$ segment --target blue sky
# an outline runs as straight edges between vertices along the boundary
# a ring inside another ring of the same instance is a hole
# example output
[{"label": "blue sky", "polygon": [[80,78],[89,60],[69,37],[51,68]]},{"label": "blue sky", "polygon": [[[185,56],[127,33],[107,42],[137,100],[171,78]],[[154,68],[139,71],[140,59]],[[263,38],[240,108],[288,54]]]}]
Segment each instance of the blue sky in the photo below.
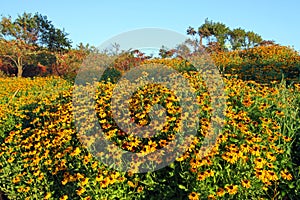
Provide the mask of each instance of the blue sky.
[{"label": "blue sky", "polygon": [[194,0],[187,1],[171,0],[173,1],[161,0],[150,0],[146,1],[138,0],[106,0],[100,1],[92,0],[88,1],[70,0],[51,0],[46,1],[36,0],[10,0],[1,2],[1,14],[5,16],[10,15],[14,18],[19,14],[26,12],[34,13],[38,12],[43,15],[47,15],[56,27],[65,29],[73,43],[73,47],[80,42],[87,43],[97,46],[113,36],[134,29],[150,27],[163,28],[173,30],[185,35],[188,26],[197,27],[204,23],[205,18],[218,22],[222,22],[231,28],[237,28],[239,27],[259,33],[265,40],[273,40],[282,45],[293,46],[296,50],[300,50],[300,1],[294,0],[287,1],[277,0],[228,1],[223,1],[219,0],[209,1]]}]

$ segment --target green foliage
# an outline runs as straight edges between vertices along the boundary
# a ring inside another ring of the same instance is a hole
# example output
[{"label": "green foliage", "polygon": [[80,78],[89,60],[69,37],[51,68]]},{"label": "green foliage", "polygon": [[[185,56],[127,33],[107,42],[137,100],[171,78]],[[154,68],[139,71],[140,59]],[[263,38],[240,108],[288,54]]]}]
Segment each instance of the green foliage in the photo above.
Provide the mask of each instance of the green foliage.
[{"label": "green foliage", "polygon": [[[253,47],[263,41],[261,36],[251,31],[246,32],[243,28],[237,28],[232,30],[223,23],[219,22],[214,22],[211,20],[205,19],[205,22],[199,27],[197,32],[193,27],[188,27],[187,34],[194,36],[198,33],[199,39],[195,38],[197,44],[199,42],[199,47],[203,47],[203,39],[207,39],[207,46],[216,43],[221,47],[217,50],[233,50],[243,48],[243,49]],[[228,49],[229,48],[225,45],[229,43],[232,47]]]},{"label": "green foliage", "polygon": [[262,83],[269,84],[273,81],[280,82],[283,78],[289,84],[300,81],[300,55],[293,49],[285,46],[273,45],[266,46],[259,46],[252,48],[243,50],[228,52],[220,52],[211,54],[212,58],[222,74],[235,74],[240,78],[244,80],[253,80]]},{"label": "green foliage", "polygon": [[37,21],[39,33],[39,43],[41,46],[45,46],[47,48],[51,51],[61,51],[72,48],[71,47],[71,40],[67,38],[68,34],[63,30],[54,27],[54,25],[47,18],[47,16],[43,16],[40,14],[36,14]]},{"label": "green foliage", "polygon": [[10,39],[23,40],[26,44],[30,44],[39,45],[45,47],[51,51],[62,51],[71,48],[71,41],[67,38],[68,34],[64,32],[65,31],[54,27],[51,21],[48,20],[47,17],[42,15],[38,13],[34,14],[24,12],[23,15],[19,15],[14,21],[11,17],[3,17],[0,23],[2,26],[1,35],[5,38]]},{"label": "green foliage", "polygon": [[108,67],[104,72],[101,77],[100,81],[110,82],[113,83],[117,83],[120,78],[121,78],[122,74],[119,70],[113,67]]}]

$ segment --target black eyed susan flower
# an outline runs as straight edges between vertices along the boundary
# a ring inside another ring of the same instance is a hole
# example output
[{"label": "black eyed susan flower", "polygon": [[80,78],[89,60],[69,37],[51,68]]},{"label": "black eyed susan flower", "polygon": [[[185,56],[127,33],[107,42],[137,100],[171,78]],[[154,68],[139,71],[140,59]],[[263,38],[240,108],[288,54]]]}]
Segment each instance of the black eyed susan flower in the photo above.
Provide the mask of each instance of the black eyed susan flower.
[{"label": "black eyed susan flower", "polygon": [[230,195],[233,195],[237,193],[238,191],[238,186],[236,185],[228,185],[226,186],[225,187],[225,188]]},{"label": "black eyed susan flower", "polygon": [[59,200],[68,200],[68,195],[64,195],[61,197],[60,198]]},{"label": "black eyed susan flower", "polygon": [[76,191],[77,195],[81,196],[86,190],[87,189],[80,187],[82,188],[77,189]]},{"label": "black eyed susan flower", "polygon": [[206,173],[204,172],[200,172],[199,174],[198,172],[197,180],[201,181],[205,180],[206,176]]},{"label": "black eyed susan flower", "polygon": [[217,195],[217,196],[221,197],[225,195],[226,192],[225,191],[223,188],[218,188],[216,193]]},{"label": "black eyed susan flower", "polygon": [[189,199],[190,200],[198,200],[199,198],[199,194],[195,192],[191,192],[188,197]]},{"label": "black eyed susan flower", "polygon": [[251,185],[250,181],[246,179],[247,180],[242,180],[241,183],[244,188],[250,188],[251,186]]},{"label": "black eyed susan flower", "polygon": [[51,198],[51,193],[49,192],[45,195],[44,199],[46,200],[50,198]]},{"label": "black eyed susan flower", "polygon": [[100,182],[100,187],[103,188],[107,188],[109,184],[109,180],[107,177],[105,178],[101,181]]},{"label": "black eyed susan flower", "polygon": [[250,147],[250,152],[251,154],[256,156],[260,156],[261,152],[260,151],[260,146],[258,145],[253,145],[251,149]]},{"label": "black eyed susan flower", "polygon": [[139,186],[137,189],[137,192],[140,193],[144,190],[143,186]]},{"label": "black eyed susan flower", "polygon": [[283,138],[285,142],[289,142],[293,139],[292,138],[285,136],[281,137]]},{"label": "black eyed susan flower", "polygon": [[267,152],[266,155],[267,158],[272,162],[276,161],[276,156],[271,152]]},{"label": "black eyed susan flower", "polygon": [[287,169],[285,169],[281,171],[280,174],[283,179],[288,180],[292,180],[293,179],[293,175],[292,177],[291,173],[289,173]]},{"label": "black eyed susan flower", "polygon": [[226,152],[226,153],[222,155],[222,158],[228,162],[232,164],[235,164],[237,162],[238,158],[236,154],[232,152]]},{"label": "black eyed susan flower", "polygon": [[210,170],[205,171],[205,173],[207,177],[214,176],[214,171],[209,169]]},{"label": "black eyed susan flower", "polygon": [[266,162],[266,160],[260,157],[259,157],[254,160],[255,168],[263,168],[265,166]]},{"label": "black eyed susan flower", "polygon": [[266,175],[269,180],[274,181],[278,180],[278,177],[275,172],[271,170],[267,170],[267,175]]},{"label": "black eyed susan flower", "polygon": [[209,194],[207,198],[210,200],[215,200],[216,199],[215,195],[211,194]]}]

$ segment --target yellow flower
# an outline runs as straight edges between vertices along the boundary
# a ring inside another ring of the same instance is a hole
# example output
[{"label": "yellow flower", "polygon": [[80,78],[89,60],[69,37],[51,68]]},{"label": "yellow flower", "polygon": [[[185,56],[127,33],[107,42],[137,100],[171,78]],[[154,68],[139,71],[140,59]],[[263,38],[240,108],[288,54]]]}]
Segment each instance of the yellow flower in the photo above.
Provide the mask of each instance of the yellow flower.
[{"label": "yellow flower", "polygon": [[68,195],[63,195],[65,196],[60,197],[60,200],[67,200],[68,199]]},{"label": "yellow flower", "polygon": [[197,180],[201,181],[204,180],[205,180],[206,176],[205,172],[200,172],[199,174],[198,172]]},{"label": "yellow flower", "polygon": [[51,197],[51,193],[49,191],[44,198],[45,199],[49,199]]},{"label": "yellow flower", "polygon": [[250,181],[248,180],[242,180],[242,183],[241,181],[242,186],[246,188],[250,188],[251,186]]},{"label": "yellow flower", "polygon": [[77,195],[81,196],[86,190],[86,189],[81,187],[80,189],[76,190]]},{"label": "yellow flower", "polygon": [[109,185],[110,181],[109,183],[109,178],[107,177],[101,181],[100,184],[101,188],[105,188]]},{"label": "yellow flower", "polygon": [[207,177],[214,176],[214,171],[212,170],[207,170],[205,173]]},{"label": "yellow flower", "polygon": [[27,188],[26,186],[23,190],[23,192],[27,193],[30,189],[31,188],[27,186]]},{"label": "yellow flower", "polygon": [[12,182],[15,184],[20,182],[20,177],[18,176],[14,178],[13,178]]},{"label": "yellow flower", "polygon": [[140,185],[137,189],[137,191],[138,193],[142,192],[144,188],[141,186]]},{"label": "yellow flower", "polygon": [[233,195],[237,193],[238,191],[238,186],[236,185],[228,185],[226,186],[225,187],[225,188],[229,194]]},{"label": "yellow flower", "polygon": [[274,181],[278,180],[278,177],[274,171],[268,170],[267,171],[267,178],[272,181]]},{"label": "yellow flower", "polygon": [[10,163],[11,163],[16,159],[14,157],[10,157],[7,161]]},{"label": "yellow flower", "polygon": [[237,155],[235,153],[231,152],[226,152],[226,153],[222,155],[222,158],[228,162],[232,164],[236,163],[238,159]]},{"label": "yellow flower", "polygon": [[208,199],[215,200],[216,199],[214,195],[213,194],[209,194],[211,195],[208,195]]},{"label": "yellow flower", "polygon": [[66,177],[62,182],[61,180],[62,185],[66,185],[68,183],[68,179]]},{"label": "yellow flower", "polygon": [[138,183],[134,183],[131,181],[129,181],[127,182],[129,186],[134,188],[137,187]]},{"label": "yellow flower", "polygon": [[220,196],[224,196],[225,192],[226,191],[222,188],[218,188],[217,193],[216,191],[217,196],[222,197]]},{"label": "yellow flower", "polygon": [[254,147],[250,148],[250,152],[251,154],[256,156],[260,156],[261,152],[260,151],[260,146],[258,145],[254,145],[252,146]]},{"label": "yellow flower", "polygon": [[293,177],[292,176],[288,171],[289,170],[285,169],[281,171],[280,174],[282,178],[288,180],[292,180]]},{"label": "yellow flower", "polygon": [[271,152],[267,152],[266,155],[266,156],[269,160],[273,162],[277,160],[276,159],[275,155]]},{"label": "yellow flower", "polygon": [[283,138],[285,142],[289,142],[293,139],[292,138],[285,136],[281,137]]},{"label": "yellow flower", "polygon": [[81,186],[85,186],[87,184],[89,180],[89,178],[86,178],[82,179],[82,181],[80,183]]},{"label": "yellow flower", "polygon": [[81,151],[79,147],[75,147],[77,148],[69,155],[74,156],[79,155]]},{"label": "yellow flower", "polygon": [[260,158],[256,158],[254,161],[255,167],[258,168],[264,168],[262,167],[266,164],[266,160],[262,158],[258,157]]},{"label": "yellow flower", "polygon": [[189,199],[190,200],[198,200],[199,198],[199,194],[195,192],[191,192],[188,197]]},{"label": "yellow flower", "polygon": [[76,177],[79,181],[79,179],[83,179],[84,177],[85,176],[79,173],[78,174],[77,172]]}]

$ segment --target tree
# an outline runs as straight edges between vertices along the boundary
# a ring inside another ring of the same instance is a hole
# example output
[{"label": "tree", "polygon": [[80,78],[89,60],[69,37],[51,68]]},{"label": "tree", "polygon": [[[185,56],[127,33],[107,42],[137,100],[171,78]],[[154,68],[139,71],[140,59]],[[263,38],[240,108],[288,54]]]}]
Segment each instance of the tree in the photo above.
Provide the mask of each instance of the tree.
[{"label": "tree", "polygon": [[[223,49],[225,49],[225,44],[227,37],[228,39],[228,34],[230,30],[225,24],[218,22],[217,23],[212,21],[209,21],[206,17],[205,21],[206,22],[199,27],[197,33],[193,27],[189,27],[187,30],[187,34],[190,35],[194,36],[197,34],[199,37],[199,47],[203,47],[203,39],[206,39],[208,44],[209,43],[213,42],[217,42],[219,43],[218,45]],[[215,41],[212,41],[212,35],[215,39]],[[197,37],[196,40],[197,41],[198,41]]]},{"label": "tree", "polygon": [[225,44],[229,34],[230,30],[225,24],[218,22],[211,22],[211,28],[212,30],[210,31],[212,35],[216,38],[216,42],[218,42],[220,47],[224,50],[225,48]]},{"label": "tree", "polygon": [[25,64],[26,65],[33,64],[34,62],[32,58],[33,55],[37,53],[37,46],[31,45],[24,42],[24,40],[13,40],[9,41],[5,40],[1,39],[3,40],[0,40],[0,56],[1,60],[10,65],[13,67],[16,67],[17,71],[17,77],[22,77],[23,72]]},{"label": "tree", "polygon": [[14,20],[10,17],[2,17],[0,24],[4,27],[1,31],[2,37],[8,40],[23,40],[27,44],[32,44],[36,45],[37,44],[42,47],[46,47],[51,51],[60,51],[68,49],[71,47],[71,41],[67,38],[68,34],[63,30],[54,27],[51,21],[48,20],[47,17],[37,13],[34,15],[25,12],[21,15],[20,15]]},{"label": "tree", "polygon": [[210,41],[209,37],[212,36],[213,32],[212,34],[212,25],[211,21],[208,21],[208,19],[206,19],[204,24],[199,27],[198,30],[198,34],[200,37],[200,47],[203,47],[202,40],[203,38],[208,40],[209,43]]},{"label": "tree", "polygon": [[47,17],[37,13],[34,15],[25,12],[14,20],[10,16],[2,18],[0,22],[1,27],[0,32],[1,39],[0,56],[1,62],[10,67],[16,68],[18,77],[22,77],[25,67],[36,67],[32,71],[36,71],[36,69],[41,68],[43,72],[46,70],[46,66],[52,67],[56,60],[55,54],[67,50],[71,49],[71,41],[67,37],[68,34],[63,30],[54,27],[51,21],[48,20]]},{"label": "tree", "polygon": [[12,19],[9,15],[9,17],[3,17],[1,21],[1,26],[3,27],[1,31],[1,34],[4,39],[6,37],[10,39],[21,40],[28,44],[34,44],[37,40],[37,25],[35,17],[34,18],[31,14],[25,13],[22,15],[18,15],[18,16],[15,21],[12,21]]},{"label": "tree", "polygon": [[[223,23],[210,21],[206,18],[204,23],[198,28],[197,32],[193,27],[189,26],[187,30],[187,34],[193,36],[194,43],[194,47],[201,47],[206,46],[206,48],[209,48],[209,51],[220,50],[225,50],[229,49],[226,44],[230,43],[233,50],[237,49],[248,48],[253,47],[261,42],[262,40],[261,36],[251,31],[246,32],[243,28],[237,28],[232,30]],[[203,39],[206,39],[207,41],[206,45],[203,45]],[[199,35],[199,40],[194,36]]]},{"label": "tree", "polygon": [[3,39],[2,30],[3,30],[3,26],[0,22],[0,39]]},{"label": "tree", "polygon": [[262,37],[261,36],[257,34],[252,31],[248,31],[246,34],[246,45],[245,43],[246,48],[255,47],[253,46],[257,45],[263,41]]},{"label": "tree", "polygon": [[230,43],[233,50],[240,49],[243,47],[245,47],[246,39],[246,31],[244,29],[240,28],[238,28],[231,30],[229,33]]},{"label": "tree", "polygon": [[[199,37],[199,42],[197,38],[194,38],[196,41],[195,45],[198,45],[198,43],[200,47],[203,47],[203,39],[205,38],[209,40],[209,38],[212,34],[212,26],[211,22],[206,19],[204,24],[199,27],[197,32],[193,27],[189,26],[187,30],[187,34],[190,35],[195,36],[197,34]],[[196,46],[193,48],[196,49]]]},{"label": "tree", "polygon": [[54,27],[54,26],[51,21],[48,20],[47,17],[37,13],[35,16],[36,16],[37,21],[39,29],[39,44],[42,46],[46,47],[51,51],[61,51],[72,48],[71,47],[71,45],[72,41],[66,37],[69,35],[63,30]]}]

